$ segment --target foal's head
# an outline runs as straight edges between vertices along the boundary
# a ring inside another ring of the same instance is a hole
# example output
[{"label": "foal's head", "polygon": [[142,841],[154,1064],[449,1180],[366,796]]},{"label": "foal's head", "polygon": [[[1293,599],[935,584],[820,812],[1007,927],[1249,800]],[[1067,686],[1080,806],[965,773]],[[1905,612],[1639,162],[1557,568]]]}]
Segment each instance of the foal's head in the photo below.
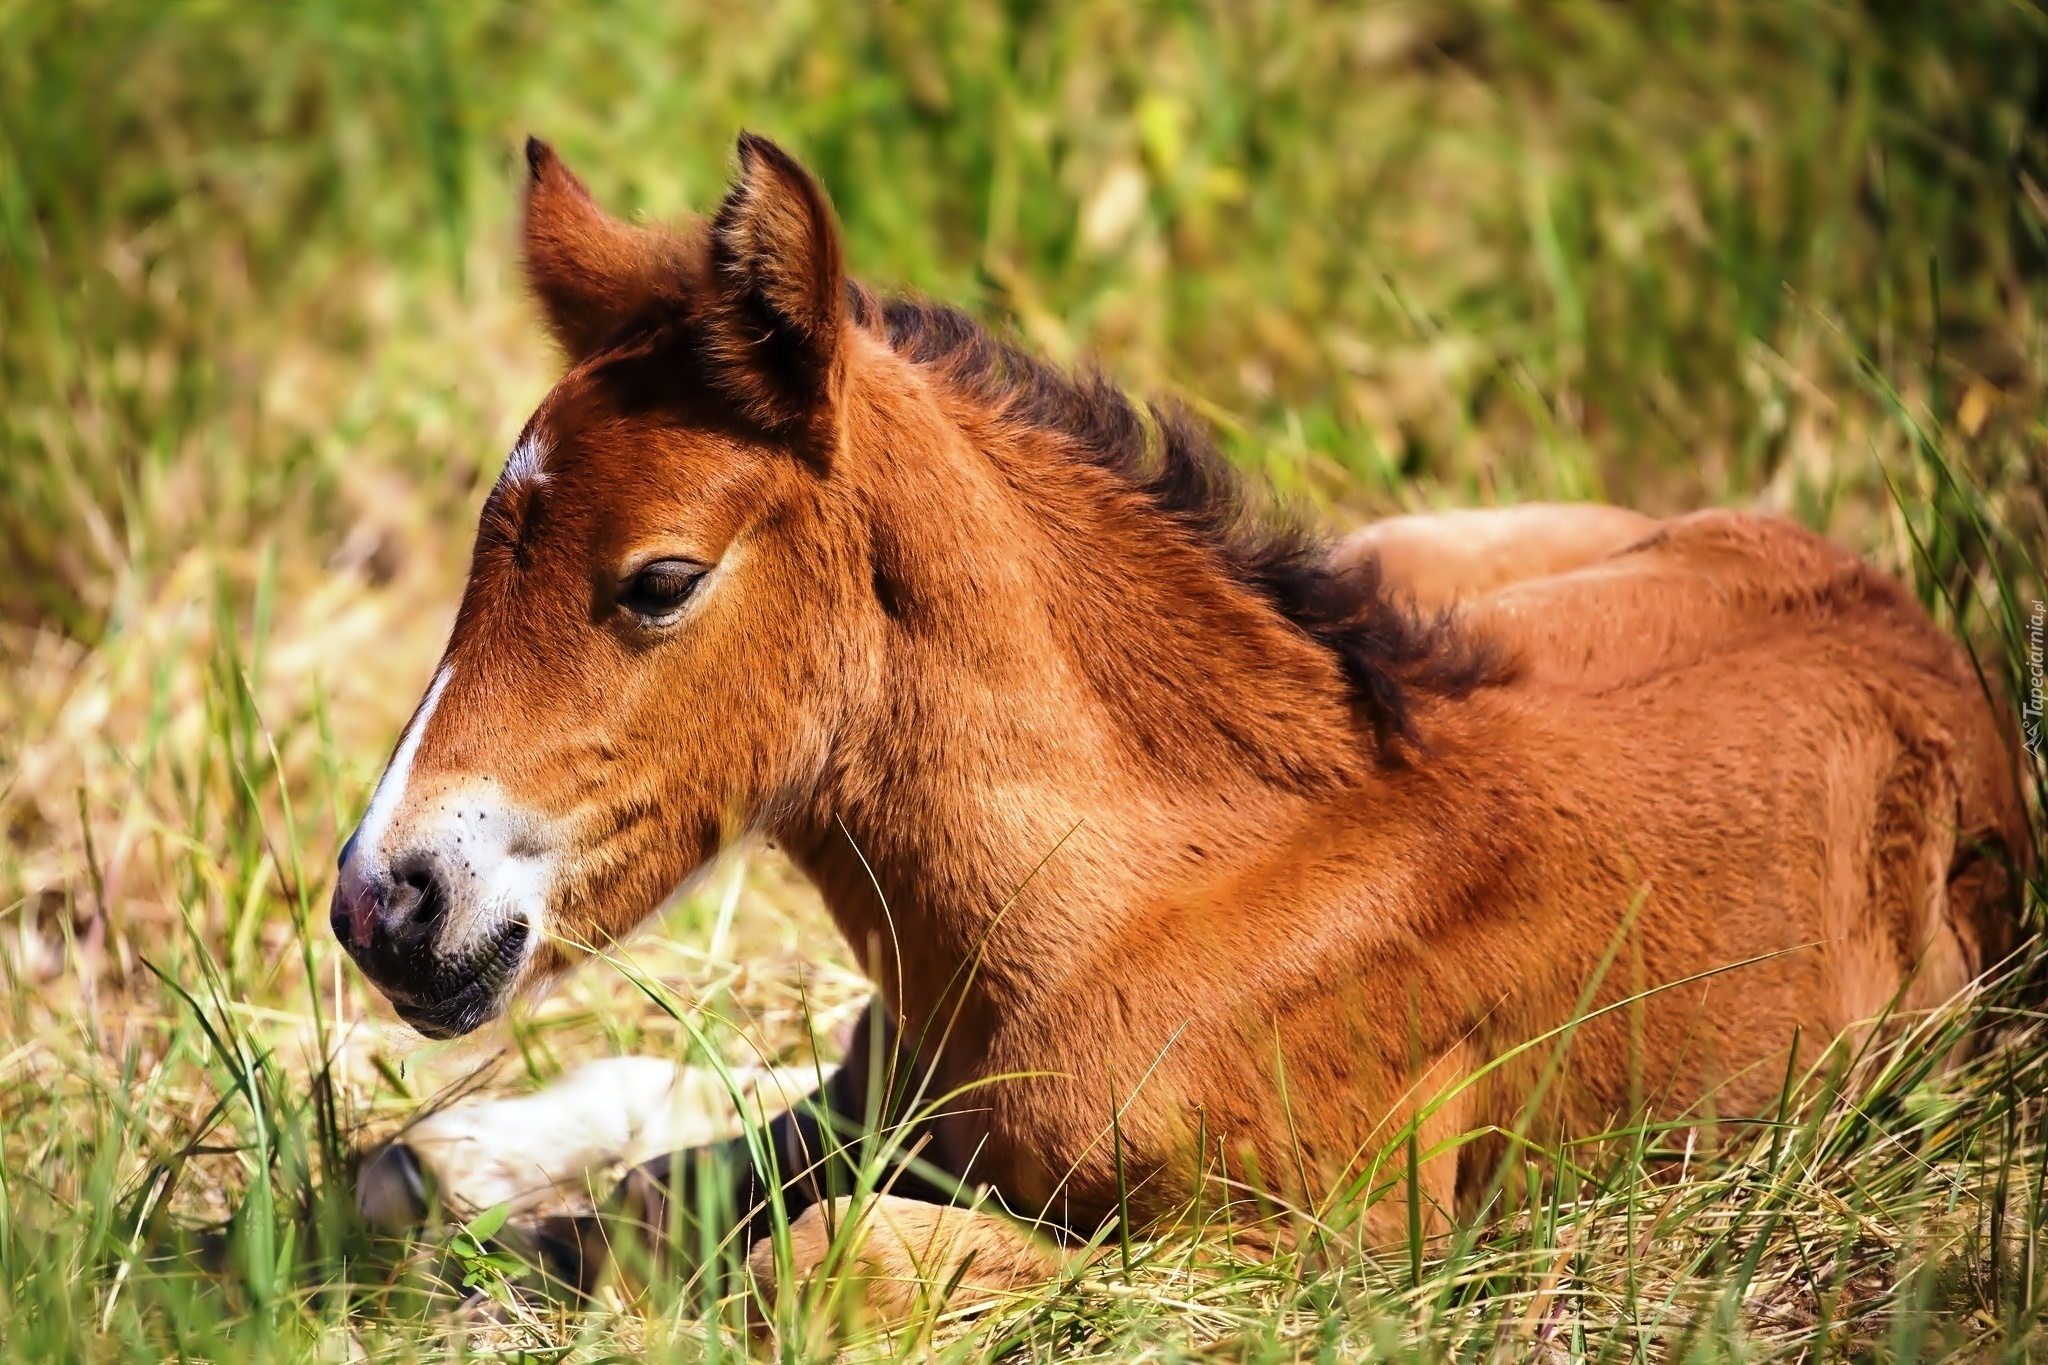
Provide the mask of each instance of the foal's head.
[{"label": "foal's head", "polygon": [[[770,142],[742,137],[739,180],[710,222],[678,233],[610,219],[546,146],[532,142],[524,245],[529,281],[572,365],[530,419],[481,515],[469,581],[446,654],[341,860],[331,924],[357,963],[423,1033],[459,1035],[495,1014],[506,998],[630,930],[727,839],[750,828],[782,829],[823,798],[888,786],[911,743],[960,751],[992,734],[1054,735],[1102,698],[1119,719],[1152,705],[1154,729],[1128,749],[1186,776],[1201,738],[1256,753],[1279,727],[1307,724],[1303,706],[1268,684],[1287,666],[1381,729],[1402,722],[1392,667],[1424,660],[1433,643],[1358,584],[1337,584],[1300,538],[1233,537],[1227,483],[1207,446],[1169,418],[1141,415],[1106,383],[1060,377],[942,308],[879,303],[844,278],[837,230],[822,192],[801,167]],[[1241,705],[1190,706],[1142,649],[1087,613],[1108,602],[1155,637],[1176,616],[1219,622],[1246,683]],[[1074,457],[1033,468],[1026,449]]]},{"label": "foal's head", "polygon": [[689,234],[628,225],[604,215],[547,146],[532,141],[524,243],[528,277],[572,366],[531,417],[482,513],[466,592],[443,660],[342,856],[331,920],[337,936],[408,1021],[434,1037],[461,1034],[493,1015],[514,989],[552,977],[582,947],[604,944],[632,925],[737,828],[757,821],[824,761],[836,700],[861,682],[850,641],[879,613],[859,546],[838,533],[844,499],[821,495],[844,438],[834,419],[851,349],[838,241],[827,204],[812,178],[771,142],[741,139],[741,179],[710,225]]}]

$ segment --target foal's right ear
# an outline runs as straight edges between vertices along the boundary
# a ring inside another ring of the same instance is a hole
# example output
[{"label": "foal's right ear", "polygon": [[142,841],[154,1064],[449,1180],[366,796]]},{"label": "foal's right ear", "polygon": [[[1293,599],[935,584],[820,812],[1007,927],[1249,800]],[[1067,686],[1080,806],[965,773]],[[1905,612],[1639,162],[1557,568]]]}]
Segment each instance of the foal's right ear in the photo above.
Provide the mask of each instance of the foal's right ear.
[{"label": "foal's right ear", "polygon": [[751,418],[773,428],[809,426],[817,437],[829,427],[842,365],[845,284],[839,231],[823,188],[792,156],[768,139],[742,131],[738,141],[740,175],[711,222],[710,262],[717,295],[708,317],[710,351],[727,392]]},{"label": "foal's right ear", "polygon": [[665,234],[626,223],[605,213],[548,144],[530,136],[525,147],[529,170],[522,245],[529,287],[545,309],[551,330],[573,362],[587,357],[631,317],[647,308],[675,272],[672,241]]}]

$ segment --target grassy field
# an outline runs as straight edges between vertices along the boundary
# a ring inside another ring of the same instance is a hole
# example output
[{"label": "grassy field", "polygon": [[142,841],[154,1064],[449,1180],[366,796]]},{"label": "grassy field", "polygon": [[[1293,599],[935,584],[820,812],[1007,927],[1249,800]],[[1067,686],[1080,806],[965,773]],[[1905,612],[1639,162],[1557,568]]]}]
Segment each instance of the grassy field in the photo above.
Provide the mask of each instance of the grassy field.
[{"label": "grassy field", "polygon": [[[11,1360],[695,1359],[742,1351],[743,1285],[716,1275],[480,1323],[439,1243],[372,1240],[350,1204],[351,1154],[452,1085],[528,1089],[584,1057],[640,1049],[807,1056],[809,1016],[845,1009],[863,993],[813,896],[769,852],[752,850],[621,963],[584,971],[538,1010],[463,1045],[424,1046],[390,1019],[325,932],[329,868],[446,636],[481,496],[556,366],[520,289],[510,240],[524,133],[546,134],[616,209],[666,218],[716,202],[742,125],[784,139],[834,195],[859,277],[960,302],[1062,359],[1096,357],[1134,388],[1183,396],[1252,468],[1339,528],[1391,509],[1601,497],[1660,512],[1727,504],[1794,515],[1900,574],[1975,648],[2002,705],[2024,694],[2048,524],[2048,16],[2034,0],[1303,4],[819,4],[143,3],[0,0],[0,1354]],[[2030,1359],[2048,1355],[2048,1024],[2034,966],[1832,1069],[1789,1072],[1780,1121],[1712,1144],[1691,1119],[1537,1156],[1522,1194],[1442,1244],[1360,1248],[1331,1208],[1278,1260],[1242,1261],[1199,1223],[1108,1233],[1113,1252],[1045,1296],[861,1352],[962,1358]],[[1991,1040],[1964,1066],[1941,1065],[1970,1027]],[[726,887],[740,892],[732,934],[712,932]],[[2039,820],[2048,768],[2023,772]]]}]

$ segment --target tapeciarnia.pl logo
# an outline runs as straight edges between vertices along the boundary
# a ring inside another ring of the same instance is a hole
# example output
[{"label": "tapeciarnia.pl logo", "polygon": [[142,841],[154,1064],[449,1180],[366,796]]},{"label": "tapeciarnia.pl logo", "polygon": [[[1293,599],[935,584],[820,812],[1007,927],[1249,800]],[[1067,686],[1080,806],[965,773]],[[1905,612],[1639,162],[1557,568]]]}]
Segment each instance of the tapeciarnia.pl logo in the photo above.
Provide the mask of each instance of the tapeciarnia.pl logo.
[{"label": "tapeciarnia.pl logo", "polygon": [[2026,660],[2027,684],[2021,710],[2026,750],[2037,760],[2042,756],[2044,703],[2048,703],[2048,662],[2044,662],[2044,623],[2048,623],[2048,607],[2041,601],[2035,601],[2028,621]]}]

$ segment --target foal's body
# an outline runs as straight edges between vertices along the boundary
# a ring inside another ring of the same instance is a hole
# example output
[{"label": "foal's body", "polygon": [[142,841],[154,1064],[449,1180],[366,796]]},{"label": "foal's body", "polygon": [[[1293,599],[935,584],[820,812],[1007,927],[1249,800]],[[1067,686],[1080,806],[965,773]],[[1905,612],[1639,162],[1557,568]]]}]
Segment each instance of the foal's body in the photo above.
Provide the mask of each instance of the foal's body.
[{"label": "foal's body", "polygon": [[[1493,555],[1474,565],[1481,591],[1458,594],[1468,628],[1512,651],[1513,679],[1421,713],[1425,750],[1397,767],[1333,765],[1326,787],[1190,812],[1128,776],[1060,846],[1087,875],[1059,874],[1057,854],[1016,898],[985,888],[984,904],[1009,903],[957,1022],[932,1017],[952,955],[889,1001],[910,1034],[952,1028],[930,1089],[940,1094],[998,1075],[1029,1075],[980,1088],[935,1133],[935,1163],[1070,1226],[1088,1227],[1117,1207],[1110,1097],[1139,1211],[1160,1212],[1189,1197],[1198,1134],[1206,1135],[1210,1169],[1319,1197],[1385,1147],[1417,1105],[1437,1103],[1423,1142],[1485,1128],[1588,1134],[1651,1103],[1667,1117],[1759,1114],[1777,1097],[1794,1034],[1819,1047],[1893,1010],[1938,1004],[2011,948],[2015,929],[1994,852],[2018,843],[2006,754],[1966,661],[1896,586],[1849,555],[1786,523],[1711,512],[1647,527],[1617,549],[1603,524],[1584,540],[1586,562],[1559,574],[1554,543],[1528,580]],[[1467,1088],[1466,1079],[1509,1050],[1618,999],[1643,997],[1578,1029],[1566,1077],[1535,1115],[1523,1109],[1548,1048]],[[856,944],[887,933],[839,860],[792,842]],[[1476,1142],[1441,1153],[1423,1171],[1433,1214],[1486,1174],[1497,1143]],[[885,886],[900,925],[944,918],[915,885]],[[1124,866],[1088,850],[1132,849]]]},{"label": "foal's body", "polygon": [[[677,237],[608,220],[545,148],[533,148],[528,269],[575,366],[535,416],[484,516],[472,577],[447,658],[343,862],[334,927],[410,1020],[458,1033],[640,919],[737,827],[765,828],[792,854],[876,978],[909,1074],[949,1101],[923,1157],[1068,1229],[1165,1212],[1214,1185],[1310,1204],[1357,1184],[1415,1120],[1427,1219],[1438,1220],[1487,1170],[1500,1141],[1448,1141],[1484,1128],[1582,1136],[1636,1112],[1754,1114],[1776,1096],[1794,1035],[1822,1044],[1883,1014],[1943,1000],[2012,942],[2022,818],[1998,722],[1966,660],[1894,583],[1790,524],[1715,512],[1659,524],[1613,509],[1543,509],[1387,522],[1330,555],[1245,522],[1221,460],[1172,414],[1140,413],[1105,383],[1064,377],[941,308],[877,301],[842,278],[830,209],[796,163],[759,140],[742,142],[743,180],[705,233]],[[959,1219],[979,1237],[978,1280],[1041,1272],[1022,1243]],[[1512,1050],[1624,997],[1576,1031],[1561,1077],[1530,1105],[1549,1047]],[[850,1063],[826,1100],[856,1116],[875,1077]],[[778,1125],[785,1152],[817,1151],[815,1118]],[[889,1225],[911,1240],[934,1216],[894,1202]],[[1368,1216],[1404,1221],[1400,1190]],[[813,1213],[797,1249],[822,1245]]]}]

